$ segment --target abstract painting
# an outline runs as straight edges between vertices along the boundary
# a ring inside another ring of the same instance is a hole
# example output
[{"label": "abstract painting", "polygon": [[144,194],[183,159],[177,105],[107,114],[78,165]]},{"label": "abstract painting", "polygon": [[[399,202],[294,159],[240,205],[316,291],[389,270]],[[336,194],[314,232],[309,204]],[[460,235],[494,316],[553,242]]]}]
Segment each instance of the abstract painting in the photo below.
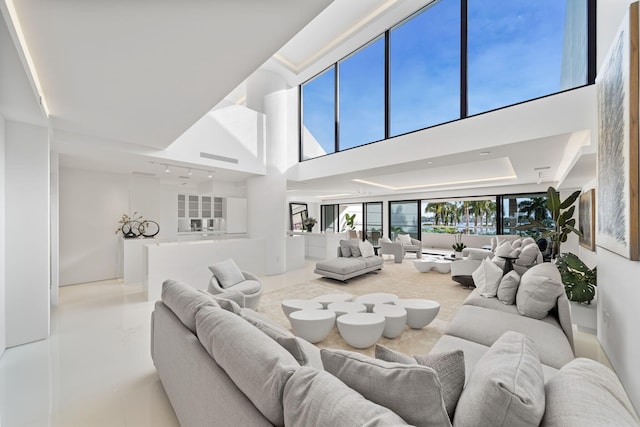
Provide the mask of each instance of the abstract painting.
[{"label": "abstract painting", "polygon": [[599,137],[597,157],[598,188],[597,223],[597,245],[632,260],[640,260],[638,197],[638,11],[638,3],[633,3],[620,27],[596,80],[598,97],[598,121]]},{"label": "abstract painting", "polygon": [[594,209],[595,195],[595,190],[591,189],[581,194],[579,200],[579,214],[578,228],[582,235],[579,239],[580,245],[592,251],[595,251],[595,213]]}]

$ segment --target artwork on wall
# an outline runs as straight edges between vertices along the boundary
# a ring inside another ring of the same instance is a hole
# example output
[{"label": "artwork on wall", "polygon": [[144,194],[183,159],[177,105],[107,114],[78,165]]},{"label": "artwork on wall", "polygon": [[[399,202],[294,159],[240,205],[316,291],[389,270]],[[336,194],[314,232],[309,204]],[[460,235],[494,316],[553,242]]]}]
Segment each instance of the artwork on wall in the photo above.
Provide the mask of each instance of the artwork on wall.
[{"label": "artwork on wall", "polygon": [[596,80],[598,97],[598,120],[599,138],[597,158],[598,167],[597,214],[597,245],[632,260],[640,260],[638,194],[638,102],[638,4],[633,2],[617,33]]},{"label": "artwork on wall", "polygon": [[595,190],[591,189],[581,194],[579,200],[579,221],[578,228],[582,235],[579,239],[580,245],[592,251],[595,251],[595,212],[594,208],[595,198]]}]

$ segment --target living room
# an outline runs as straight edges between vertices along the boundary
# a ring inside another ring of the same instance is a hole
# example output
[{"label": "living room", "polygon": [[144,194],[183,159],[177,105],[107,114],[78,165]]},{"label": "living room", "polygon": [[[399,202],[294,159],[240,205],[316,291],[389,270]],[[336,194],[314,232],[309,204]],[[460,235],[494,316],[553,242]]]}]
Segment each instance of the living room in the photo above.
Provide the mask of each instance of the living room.
[{"label": "living room", "polygon": [[[3,5],[3,63],[13,66],[5,84],[23,92],[2,96],[2,194],[0,209],[2,235],[0,305],[2,322],[0,348],[7,350],[47,339],[57,331],[50,323],[61,286],[118,277],[117,242],[113,230],[122,213],[139,212],[160,224],[159,239],[177,240],[177,194],[205,194],[247,200],[246,235],[270,242],[261,271],[270,279],[289,272],[285,261],[290,201],[307,203],[310,216],[321,219],[321,205],[382,202],[383,234],[388,234],[390,201],[427,200],[544,192],[550,184],[559,188],[564,196],[574,190],[587,191],[598,187],[596,164],[598,129],[596,84],[586,86],[309,160],[300,161],[298,126],[298,86],[429,3],[381,2],[353,7],[348,18],[316,43],[332,47],[298,71],[278,76],[271,63],[259,70],[260,66],[331,2],[313,5],[292,19],[291,25],[251,60],[243,58],[232,79],[212,84],[216,100],[198,98],[170,132],[164,132],[158,124],[176,112],[163,113],[141,126],[155,133],[139,138],[120,139],[115,132],[92,132],[88,122],[71,127],[72,115],[47,124],[38,95],[55,105],[54,95],[37,88],[28,70],[8,6]],[[636,407],[640,406],[640,382],[634,365],[640,353],[632,325],[636,312],[633,302],[640,293],[633,283],[640,270],[637,263],[598,246],[594,252],[581,247],[572,238],[566,248],[598,268],[598,340]],[[625,1],[598,1],[597,10],[596,66],[600,69],[629,3]],[[506,157],[517,178],[490,181]],[[94,110],[102,128],[116,128],[104,110]],[[17,14],[37,22],[34,10],[16,5]],[[45,74],[47,60],[32,51],[39,74]],[[410,190],[383,190],[371,182],[392,187],[418,186]],[[202,152],[221,156],[216,160],[201,158]],[[150,96],[146,108],[163,101]],[[242,118],[234,124],[222,125],[229,117]],[[33,39],[42,41],[36,30],[31,29]],[[344,38],[332,44],[331,38],[342,34]],[[535,167],[551,166],[540,174]],[[132,170],[155,175],[132,175]],[[124,59],[112,58],[122,68]],[[153,138],[164,141],[153,148]],[[183,93],[175,101],[190,99]],[[256,17],[257,24],[270,21]],[[474,183],[464,173],[474,174]],[[12,224],[30,224],[18,229]]]}]

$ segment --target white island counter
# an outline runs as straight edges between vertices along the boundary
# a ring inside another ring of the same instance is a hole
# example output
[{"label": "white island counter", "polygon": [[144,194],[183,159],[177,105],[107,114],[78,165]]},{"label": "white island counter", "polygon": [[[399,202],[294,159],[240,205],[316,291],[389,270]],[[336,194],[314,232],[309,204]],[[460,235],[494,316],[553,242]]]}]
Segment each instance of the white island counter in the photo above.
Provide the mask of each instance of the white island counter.
[{"label": "white island counter", "polygon": [[305,239],[305,254],[306,258],[323,259],[333,258],[337,257],[337,250],[340,240],[344,240],[347,239],[347,232],[335,233],[320,233],[310,232],[294,231],[289,233],[290,235],[297,236],[303,236]]}]

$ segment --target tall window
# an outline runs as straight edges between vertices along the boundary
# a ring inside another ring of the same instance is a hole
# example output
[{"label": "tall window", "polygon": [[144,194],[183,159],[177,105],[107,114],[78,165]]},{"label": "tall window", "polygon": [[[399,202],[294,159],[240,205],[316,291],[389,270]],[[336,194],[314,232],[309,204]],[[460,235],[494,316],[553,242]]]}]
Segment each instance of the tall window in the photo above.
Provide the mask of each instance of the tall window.
[{"label": "tall window", "polygon": [[435,233],[459,233],[481,235],[492,235],[496,234],[496,212],[497,208],[496,204],[495,197],[488,198],[476,198],[464,200],[422,200],[422,232]]},{"label": "tall window", "polygon": [[384,36],[380,38],[338,63],[339,75],[339,143],[340,150],[346,149],[381,140],[385,138],[385,59]]},{"label": "tall window", "polygon": [[412,238],[419,239],[420,235],[419,221],[420,217],[419,212],[419,208],[420,202],[416,200],[413,201],[389,202],[390,236],[391,240],[394,240],[398,234],[410,234]]},{"label": "tall window", "polygon": [[502,234],[511,234],[515,235],[528,234],[535,238],[539,237],[540,232],[531,231],[521,232],[515,229],[517,226],[529,223],[528,219],[531,218],[544,222],[548,222],[551,218],[546,206],[546,193],[537,193],[535,194],[521,194],[504,196],[500,197],[501,202],[502,220]]},{"label": "tall window", "polygon": [[369,202],[364,204],[364,218],[365,222],[364,226],[366,234],[366,239],[370,241],[374,245],[378,245],[380,237],[382,237],[383,224],[382,223],[382,216],[383,202]]},{"label": "tall window", "polygon": [[321,205],[321,230],[324,232],[333,232],[335,233],[340,231],[339,226],[339,214],[338,205]]},{"label": "tall window", "polygon": [[[554,93],[566,88],[570,88],[585,84],[587,79],[586,65],[587,47],[586,27],[587,15],[586,0],[571,1],[549,0],[521,0],[515,1],[493,0],[468,0],[468,114],[472,115]],[[579,61],[581,71],[578,76],[573,72]]]},{"label": "tall window", "polygon": [[335,108],[336,104],[335,95],[335,68],[332,67],[303,85],[301,89],[302,97],[302,159],[312,158],[335,152]]},{"label": "tall window", "polygon": [[440,1],[424,10],[414,17],[391,30],[389,34],[390,46],[390,136],[394,136],[453,120],[460,118],[460,1]]}]

